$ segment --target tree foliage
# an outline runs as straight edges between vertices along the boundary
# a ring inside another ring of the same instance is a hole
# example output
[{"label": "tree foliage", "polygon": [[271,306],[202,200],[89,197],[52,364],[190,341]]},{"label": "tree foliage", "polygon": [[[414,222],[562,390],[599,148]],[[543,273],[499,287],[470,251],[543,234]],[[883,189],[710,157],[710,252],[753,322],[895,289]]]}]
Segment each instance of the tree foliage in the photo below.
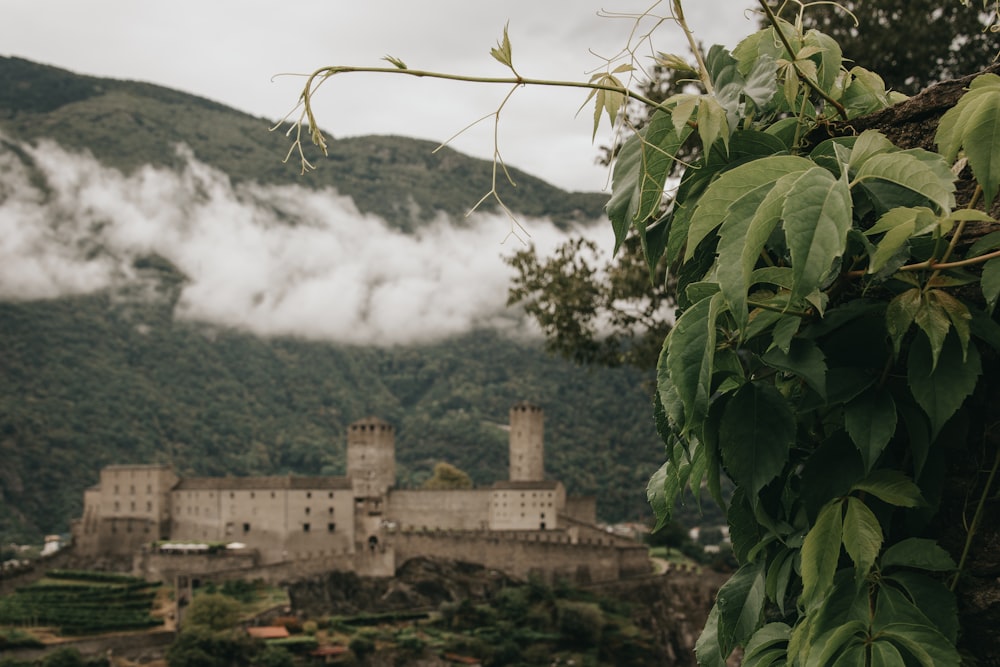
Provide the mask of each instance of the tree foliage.
[{"label": "tree foliage", "polygon": [[572,239],[556,249],[554,256],[544,259],[539,258],[533,246],[516,253],[506,259],[517,273],[508,292],[508,305],[520,304],[544,331],[547,349],[579,363],[617,366],[626,364],[641,368],[653,368],[661,342],[669,327],[669,313],[674,304],[673,285],[667,281],[664,266],[656,266],[656,277],[650,290],[649,270],[636,237],[630,237],[615,260],[604,260],[596,243],[583,238]]},{"label": "tree foliage", "polygon": [[462,470],[446,462],[439,462],[434,467],[433,475],[423,483],[422,488],[434,490],[457,489],[470,489],[473,485],[472,481],[468,474]]},{"label": "tree foliage", "polygon": [[214,632],[228,630],[235,626],[239,619],[242,607],[238,601],[222,593],[204,593],[194,597],[184,616],[184,627],[203,627]]},{"label": "tree foliage", "polygon": [[883,79],[887,87],[908,94],[913,94],[931,84],[984,69],[994,61],[999,47],[996,31],[989,29],[997,25],[997,15],[986,7],[974,11],[958,2],[943,2],[939,0],[840,0],[838,4],[816,4],[803,14],[803,26],[807,29],[818,29],[836,40],[853,63],[877,72]]}]

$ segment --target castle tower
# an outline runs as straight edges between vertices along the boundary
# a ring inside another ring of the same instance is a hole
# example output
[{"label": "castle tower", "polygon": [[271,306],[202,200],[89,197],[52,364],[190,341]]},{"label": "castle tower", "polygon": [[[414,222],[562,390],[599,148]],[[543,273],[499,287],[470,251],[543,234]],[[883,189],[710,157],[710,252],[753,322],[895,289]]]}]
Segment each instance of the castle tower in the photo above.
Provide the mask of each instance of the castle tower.
[{"label": "castle tower", "polygon": [[384,496],[388,489],[395,484],[395,439],[393,425],[372,416],[352,423],[348,428],[347,443],[347,474],[353,484],[355,498],[367,498]]},{"label": "castle tower", "polygon": [[510,482],[530,482],[543,481],[545,476],[543,448],[544,438],[544,418],[542,409],[526,402],[519,402],[510,408],[510,436],[509,445],[510,467]]}]

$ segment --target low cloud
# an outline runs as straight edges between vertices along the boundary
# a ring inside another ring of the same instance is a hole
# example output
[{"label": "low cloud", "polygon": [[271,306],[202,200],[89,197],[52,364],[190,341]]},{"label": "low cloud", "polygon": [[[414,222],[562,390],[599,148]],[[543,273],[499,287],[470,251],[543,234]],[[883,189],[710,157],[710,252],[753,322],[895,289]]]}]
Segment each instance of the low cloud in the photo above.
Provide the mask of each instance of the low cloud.
[{"label": "low cloud", "polygon": [[[155,253],[169,260],[187,276],[177,309],[178,317],[241,328],[262,335],[295,335],[348,343],[389,344],[435,340],[479,327],[523,329],[520,315],[504,306],[512,271],[502,260],[520,247],[518,240],[506,239],[511,222],[503,216],[475,214],[460,228],[441,218],[411,236],[391,229],[380,219],[360,213],[351,199],[329,189],[318,191],[296,186],[233,185],[224,174],[196,161],[185,148],[186,166],[179,171],[147,167],[127,176],[101,165],[89,155],[70,154],[52,143],[18,147],[27,160],[10,150],[0,152],[0,300],[29,300],[87,293],[135,280],[134,258]],[[532,241],[543,254],[565,240],[566,234],[544,220],[522,219]],[[611,235],[604,225],[577,231],[604,240]]]}]

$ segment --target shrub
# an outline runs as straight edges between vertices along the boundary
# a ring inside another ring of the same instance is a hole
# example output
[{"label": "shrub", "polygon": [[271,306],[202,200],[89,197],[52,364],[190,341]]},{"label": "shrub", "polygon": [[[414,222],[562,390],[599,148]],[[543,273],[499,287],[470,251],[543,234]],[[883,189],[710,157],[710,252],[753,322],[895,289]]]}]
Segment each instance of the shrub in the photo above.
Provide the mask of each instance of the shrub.
[{"label": "shrub", "polygon": [[596,645],[599,640],[603,626],[603,616],[600,610],[594,604],[569,601],[563,601],[558,604],[557,622],[559,631],[563,638],[574,645],[588,647]]},{"label": "shrub", "polygon": [[80,653],[76,648],[64,647],[49,653],[41,660],[41,667],[84,667],[85,663]]},{"label": "shrub", "polygon": [[352,638],[348,647],[353,654],[360,660],[361,660],[375,651],[375,642],[366,635],[360,634]]},{"label": "shrub", "polygon": [[258,654],[252,663],[257,667],[294,667],[295,662],[292,655],[289,651],[282,647],[269,644]]},{"label": "shrub", "polygon": [[231,628],[238,622],[240,614],[240,604],[231,598],[219,593],[206,593],[195,596],[183,617],[184,626],[201,626],[214,631],[218,631]]}]

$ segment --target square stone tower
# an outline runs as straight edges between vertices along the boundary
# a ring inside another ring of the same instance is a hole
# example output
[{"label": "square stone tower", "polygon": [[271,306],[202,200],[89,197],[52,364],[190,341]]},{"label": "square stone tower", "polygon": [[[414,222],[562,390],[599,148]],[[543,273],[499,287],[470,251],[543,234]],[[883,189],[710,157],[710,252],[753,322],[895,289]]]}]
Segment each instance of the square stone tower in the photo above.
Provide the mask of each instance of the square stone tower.
[{"label": "square stone tower", "polygon": [[375,417],[369,417],[350,424],[347,435],[347,476],[352,480],[355,498],[382,498],[395,483],[395,442],[394,427],[387,422]]},{"label": "square stone tower", "polygon": [[544,461],[544,416],[541,408],[523,401],[511,406],[509,419],[510,431],[509,437],[510,475],[510,482],[537,482],[545,480]]}]

